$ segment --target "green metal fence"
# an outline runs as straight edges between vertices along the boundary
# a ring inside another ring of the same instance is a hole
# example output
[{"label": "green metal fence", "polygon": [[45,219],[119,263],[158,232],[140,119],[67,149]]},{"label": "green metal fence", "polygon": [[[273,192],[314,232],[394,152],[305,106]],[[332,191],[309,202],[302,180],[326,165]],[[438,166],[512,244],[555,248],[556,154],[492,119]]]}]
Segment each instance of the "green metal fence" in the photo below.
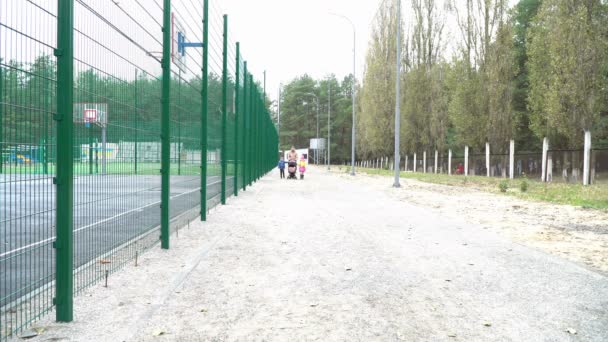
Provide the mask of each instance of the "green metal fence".
[{"label": "green metal fence", "polygon": [[82,290],[107,277],[146,250],[155,246],[170,248],[170,234],[193,219],[205,220],[209,209],[249,186],[274,166],[277,153],[277,134],[264,101],[265,97],[241,55],[241,48],[230,33],[228,17],[212,2],[197,0],[146,0],[120,1],[49,0],[43,1],[3,0],[0,4],[0,265],[0,340],[16,334],[42,315],[54,309],[58,321],[71,321],[73,317],[73,298]]}]

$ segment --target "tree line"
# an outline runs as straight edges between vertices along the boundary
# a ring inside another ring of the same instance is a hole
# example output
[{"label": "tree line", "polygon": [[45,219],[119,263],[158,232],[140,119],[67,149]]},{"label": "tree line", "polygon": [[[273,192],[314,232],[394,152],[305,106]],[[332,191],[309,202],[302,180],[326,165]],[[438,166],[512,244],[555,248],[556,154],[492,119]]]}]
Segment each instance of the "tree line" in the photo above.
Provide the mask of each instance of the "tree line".
[{"label": "tree line", "polygon": [[[582,147],[584,131],[591,130],[595,147],[608,147],[608,4],[603,0],[521,0],[511,9],[505,0],[403,0],[406,22],[396,22],[397,0],[383,0],[374,21],[368,49],[358,106],[358,148],[361,157],[393,154],[395,91],[395,78],[401,77],[401,151],[446,150],[450,147],[459,153],[464,145],[481,152],[488,141],[496,152],[508,152],[509,140],[514,138],[518,151],[536,151],[540,149],[542,138],[549,137],[553,148],[574,149]],[[396,57],[396,36],[398,28],[402,30],[403,55]],[[395,68],[397,58],[401,58],[403,67],[398,76]]]},{"label": "tree line", "polygon": [[[383,0],[379,6],[373,24],[366,55],[363,78],[357,85],[357,157],[362,158],[393,155],[394,149],[395,79],[401,77],[401,152],[408,153],[437,150],[445,154],[450,147],[457,154],[462,154],[464,145],[468,145],[473,153],[482,153],[487,141],[497,153],[508,152],[509,140],[514,139],[517,151],[540,151],[543,137],[549,137],[553,149],[578,149],[582,147],[584,130],[591,130],[594,148],[608,148],[608,3],[604,0],[521,0],[510,9],[506,0],[402,0],[403,22],[397,22],[397,0]],[[316,135],[316,108],[313,100],[302,94],[314,93],[321,99],[321,137],[327,137],[328,83],[332,89],[332,160],[339,162],[350,160],[351,108],[351,77],[339,82],[333,76],[317,80],[305,75],[293,80],[283,87],[281,114],[281,149],[291,145],[308,146],[308,140]],[[402,29],[402,56],[396,56],[396,28]],[[396,57],[402,60],[402,69],[397,76]]]}]

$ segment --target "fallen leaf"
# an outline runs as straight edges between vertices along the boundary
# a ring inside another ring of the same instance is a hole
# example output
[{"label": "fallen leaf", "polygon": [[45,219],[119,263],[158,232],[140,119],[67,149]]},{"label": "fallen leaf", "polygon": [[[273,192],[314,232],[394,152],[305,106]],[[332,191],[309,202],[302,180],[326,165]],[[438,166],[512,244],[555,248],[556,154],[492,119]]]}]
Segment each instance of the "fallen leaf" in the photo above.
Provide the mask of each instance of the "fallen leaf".
[{"label": "fallen leaf", "polygon": [[201,309],[200,312],[206,313],[207,311],[207,309]]},{"label": "fallen leaf", "polygon": [[451,279],[447,279],[444,281],[448,282],[451,282]]},{"label": "fallen leaf", "polygon": [[568,328],[567,330],[566,328],[566,332],[570,334],[575,335],[577,334],[577,331],[576,330],[572,328]]},{"label": "fallen leaf", "polygon": [[492,323],[490,322],[484,322],[483,325],[487,327],[493,326],[492,325]]},{"label": "fallen leaf", "polygon": [[446,336],[450,337],[455,338],[457,335],[454,333],[448,333],[448,335]]},{"label": "fallen leaf", "polygon": [[98,261],[100,262],[98,263],[103,264],[107,264],[111,263],[111,261],[103,259]]},{"label": "fallen leaf", "polygon": [[345,271],[350,271],[353,269],[350,267],[345,267]]},{"label": "fallen leaf", "polygon": [[318,305],[318,303],[314,303],[309,305],[311,306],[309,307],[317,307]]}]

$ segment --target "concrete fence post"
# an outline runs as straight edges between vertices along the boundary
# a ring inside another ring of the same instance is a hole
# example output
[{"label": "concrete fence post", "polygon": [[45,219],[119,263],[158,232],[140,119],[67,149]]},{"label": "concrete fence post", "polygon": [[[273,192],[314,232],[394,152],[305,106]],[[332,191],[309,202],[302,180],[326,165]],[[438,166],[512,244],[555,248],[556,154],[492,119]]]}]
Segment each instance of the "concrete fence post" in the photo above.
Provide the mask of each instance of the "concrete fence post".
[{"label": "concrete fence post", "polygon": [[549,141],[547,137],[546,136],[543,140],[542,154],[541,171],[541,181],[544,182],[546,181],[547,156],[549,147]]},{"label": "concrete fence post", "polygon": [[416,172],[417,170],[417,155],[418,154],[414,153],[413,166],[413,172]]},{"label": "concrete fence post", "polygon": [[487,177],[490,177],[490,146],[488,142],[486,142],[486,149],[485,147],[486,153],[486,163]]},{"label": "concrete fence post", "polygon": [[452,151],[453,150],[449,149],[448,154],[448,175],[450,175],[452,174],[451,169],[452,171]]},{"label": "concrete fence post", "polygon": [[426,167],[427,163],[426,165],[427,158],[426,160],[426,151],[424,151],[423,154],[423,173],[426,173],[427,172]]},{"label": "concrete fence post", "polygon": [[469,166],[469,161],[468,163],[469,157],[469,147],[467,146],[465,146],[465,154],[464,159],[465,157],[465,163],[464,168],[465,176],[468,176]]},{"label": "concrete fence post", "polygon": [[404,170],[405,171],[407,172],[408,158],[410,156],[406,155],[405,157],[405,161]]},{"label": "concrete fence post", "polygon": [[435,150],[435,156],[434,173],[437,174],[438,172],[438,152],[439,151]]},{"label": "concrete fence post", "polygon": [[590,131],[585,131],[584,138],[584,154],[583,177],[583,185],[586,185],[585,186],[590,184],[591,156],[591,135]]},{"label": "concrete fence post", "polygon": [[509,162],[509,175],[510,179],[514,179],[514,160],[515,144],[513,139],[511,139],[510,142]]}]

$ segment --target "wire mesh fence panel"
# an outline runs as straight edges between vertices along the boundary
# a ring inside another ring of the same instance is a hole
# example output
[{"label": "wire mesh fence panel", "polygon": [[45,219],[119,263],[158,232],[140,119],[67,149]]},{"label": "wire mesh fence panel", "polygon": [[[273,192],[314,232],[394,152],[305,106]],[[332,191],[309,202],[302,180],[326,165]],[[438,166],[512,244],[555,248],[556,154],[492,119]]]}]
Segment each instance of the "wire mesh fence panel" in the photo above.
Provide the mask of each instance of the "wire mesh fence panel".
[{"label": "wire mesh fence panel", "polygon": [[74,288],[76,293],[106,276],[158,241],[158,234],[151,234],[160,224],[159,202],[160,180],[160,78],[161,70],[159,53],[162,49],[162,8],[157,2],[142,8],[142,2],[88,2],[77,0],[74,4],[74,161]]},{"label": "wire mesh fence panel", "polygon": [[582,182],[582,177],[584,166],[584,154],[583,150],[549,150],[547,154],[547,182],[570,182],[575,183]]},{"label": "wire mesh fence panel", "polygon": [[452,161],[452,175],[464,175],[465,173],[465,160],[464,156],[453,156]]},{"label": "wire mesh fence panel", "polygon": [[500,177],[505,178],[509,177],[509,154],[490,154],[490,177]]},{"label": "wire mesh fence panel", "polygon": [[53,249],[55,208],[53,178],[55,174],[54,157],[56,153],[54,121],[56,110],[56,66],[53,54],[56,44],[56,33],[57,1],[28,2],[17,0],[5,0],[0,2],[0,237],[0,340],[17,332],[51,308],[54,291],[54,253]]},{"label": "wire mesh fence panel", "polygon": [[[232,41],[225,40],[224,16],[214,3],[174,0],[171,7],[163,8],[168,1],[86,1],[82,0],[44,1],[2,0],[0,6],[0,171],[0,341],[16,333],[56,305],[57,319],[70,321],[73,314],[71,297],[105,277],[159,242],[159,231],[165,248],[169,247],[166,229],[167,215],[173,228],[195,218],[207,208],[220,202],[220,193],[230,196],[240,184],[251,183],[274,166],[278,140],[266,108],[254,100],[261,95]],[[208,10],[210,20],[204,20]]]},{"label": "wire mesh fence panel", "polygon": [[236,55],[236,45],[230,37],[230,31],[228,31],[228,42],[226,54],[228,69],[227,67],[226,101],[226,131],[224,147],[225,147],[226,169],[226,197],[229,197],[234,194],[234,184],[236,165],[236,148],[237,146],[235,141],[237,129],[236,126]]},{"label": "wire mesh fence panel", "polygon": [[201,174],[201,151],[202,79],[202,61],[203,51],[201,47],[195,46],[186,47],[181,43],[203,43],[203,5],[196,6],[190,1],[173,1],[171,11],[171,37],[172,41],[171,54],[172,65],[170,97],[171,106],[170,111],[171,152],[170,157],[170,215],[171,219],[181,218],[185,220],[193,220],[199,213],[197,209],[200,204]]},{"label": "wire mesh fence panel", "polygon": [[591,177],[592,183],[608,183],[608,149],[594,149],[591,153]]},{"label": "wire mesh fence panel", "polygon": [[536,178],[540,179],[540,176],[542,172],[542,153],[515,153],[514,158],[514,177],[521,177]]},{"label": "wire mesh fence panel", "polygon": [[438,167],[437,173],[444,174],[448,174],[449,172],[449,163],[451,162],[447,155],[440,155],[438,158],[437,168]]},{"label": "wire mesh fence panel", "polygon": [[208,180],[207,193],[208,209],[219,203],[220,203],[221,185],[222,131],[222,84],[223,62],[223,13],[219,10],[214,2],[211,2],[209,10],[208,56],[209,61],[208,68],[208,81],[207,85],[208,89],[207,146],[207,170]]},{"label": "wire mesh fence panel", "polygon": [[470,176],[487,176],[486,158],[486,154],[469,154],[468,163],[469,161],[468,170]]}]

